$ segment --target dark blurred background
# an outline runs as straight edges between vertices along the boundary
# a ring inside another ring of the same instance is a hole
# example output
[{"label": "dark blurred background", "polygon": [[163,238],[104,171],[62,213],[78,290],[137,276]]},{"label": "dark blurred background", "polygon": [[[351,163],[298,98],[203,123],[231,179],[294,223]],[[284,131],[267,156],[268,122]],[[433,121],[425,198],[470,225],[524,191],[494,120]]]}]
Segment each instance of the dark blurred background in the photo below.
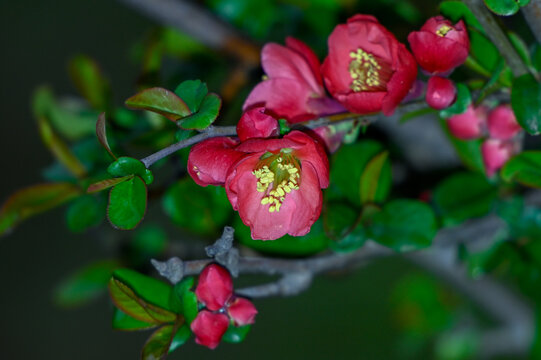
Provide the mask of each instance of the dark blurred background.
[{"label": "dark blurred background", "polygon": [[[29,105],[32,92],[38,85],[49,84],[56,94],[74,94],[75,90],[68,77],[66,67],[68,58],[77,53],[85,53],[96,59],[110,79],[118,103],[132,94],[139,69],[130,56],[133,43],[141,39],[155,24],[117,2],[108,0],[80,1],[53,1],[0,1],[0,36],[3,50],[0,58],[2,86],[1,91],[0,151],[3,161],[0,191],[1,202],[17,189],[40,181],[41,170],[52,162],[52,155],[42,146]],[[63,208],[29,219],[7,237],[0,239],[1,322],[0,331],[1,359],[136,359],[149,332],[133,333],[114,332],[111,328],[111,305],[107,297],[81,308],[68,310],[57,307],[52,300],[52,290],[63,277],[85,263],[108,256],[110,251],[97,236],[72,234],[65,229]],[[407,347],[399,335],[393,304],[396,283],[417,270],[397,257],[376,262],[351,274],[335,274],[317,279],[309,290],[294,298],[274,298],[255,301],[259,312],[257,322],[245,342],[239,345],[222,344],[215,352],[195,345],[192,340],[170,356],[171,359],[208,358],[237,359],[254,358],[345,359],[349,358],[378,359],[407,358]],[[429,351],[421,358],[431,358]]]}]

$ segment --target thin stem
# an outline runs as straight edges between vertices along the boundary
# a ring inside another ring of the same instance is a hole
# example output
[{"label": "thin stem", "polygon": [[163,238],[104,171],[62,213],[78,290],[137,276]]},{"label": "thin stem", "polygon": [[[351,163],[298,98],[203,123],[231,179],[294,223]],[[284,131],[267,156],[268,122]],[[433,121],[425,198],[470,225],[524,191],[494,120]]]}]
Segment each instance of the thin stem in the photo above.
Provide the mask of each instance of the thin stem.
[{"label": "thin stem", "polygon": [[526,74],[528,71],[526,67],[510,42],[506,35],[497,23],[493,15],[486,7],[482,0],[463,0],[463,1],[473,13],[485,30],[488,37],[498,49],[500,53],[506,61],[514,76],[517,77]]}]

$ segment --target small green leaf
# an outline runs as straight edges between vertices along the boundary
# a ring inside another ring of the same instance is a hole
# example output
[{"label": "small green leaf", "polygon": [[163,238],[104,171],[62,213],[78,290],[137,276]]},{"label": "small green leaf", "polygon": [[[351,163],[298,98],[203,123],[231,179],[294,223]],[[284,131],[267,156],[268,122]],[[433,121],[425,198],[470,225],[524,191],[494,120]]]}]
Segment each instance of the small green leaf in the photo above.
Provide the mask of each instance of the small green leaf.
[{"label": "small green leaf", "polygon": [[143,180],[139,176],[135,176],[130,179],[122,182],[114,186],[110,191],[109,202],[107,210],[107,215],[110,222],[115,228],[123,230],[130,230],[136,227],[141,221],[145,215],[147,204],[147,188]]},{"label": "small green leaf", "polygon": [[4,235],[20,222],[36,214],[47,211],[68,201],[81,194],[81,189],[75,185],[70,183],[51,183],[49,184],[40,184],[27,187],[18,191],[10,196],[6,201],[0,210],[0,235]]},{"label": "small green leaf", "polygon": [[478,31],[474,29],[469,29],[468,33],[470,40],[470,56],[474,58],[481,66],[491,74],[492,74],[501,58],[501,54],[497,48],[483,33]]},{"label": "small green leaf", "polygon": [[190,129],[201,130],[206,128],[210,125],[215,121],[219,114],[222,103],[221,99],[218,95],[213,93],[208,93],[205,97],[202,102],[198,111],[195,113],[185,118],[178,121],[177,123],[181,128],[186,129]]},{"label": "small green leaf", "polygon": [[175,121],[191,114],[191,111],[184,101],[171,91],[163,88],[154,87],[154,88],[147,89],[131,97],[125,101],[126,106],[133,109],[146,110],[160,114],[164,116],[170,120]]},{"label": "small green leaf", "polygon": [[139,160],[134,158],[126,157],[119,157],[116,161],[109,165],[107,171],[113,176],[120,176],[135,175],[142,176],[146,174],[146,168],[144,164]]},{"label": "small green leaf", "polygon": [[366,166],[360,178],[360,196],[362,204],[371,203],[383,203],[389,194],[391,187],[391,170],[390,163],[388,160],[388,151],[384,151],[370,160]]},{"label": "small green leaf", "polygon": [[484,215],[489,212],[496,197],[496,188],[488,182],[484,176],[480,174],[463,172],[455,174],[448,178],[438,185],[434,192],[433,198],[437,209],[443,220],[444,225],[448,226],[458,224],[468,219]]},{"label": "small green leaf", "polygon": [[69,73],[73,82],[79,91],[94,108],[101,111],[107,110],[110,100],[110,95],[111,95],[109,82],[104,78],[98,65],[94,60],[84,55],[79,55],[72,58],[69,63]]},{"label": "small green leaf", "polygon": [[81,232],[99,224],[103,219],[105,215],[105,206],[104,202],[100,202],[100,198],[94,196],[84,195],[77,199],[70,204],[67,210],[66,217],[68,228],[74,232]]},{"label": "small green leaf", "polygon": [[114,270],[120,266],[117,260],[106,260],[93,263],[83,267],[60,283],[55,290],[54,295],[55,302],[62,306],[69,307],[78,306],[89,302],[106,292],[108,282]]},{"label": "small green leaf", "polygon": [[98,118],[96,125],[96,135],[98,139],[101,144],[106,150],[110,155],[110,156],[116,160],[117,158],[112,151],[109,144],[107,139],[106,128],[106,120],[105,113],[101,113]]},{"label": "small green leaf", "polygon": [[87,193],[93,193],[101,191],[107,189],[116,185],[122,182],[132,179],[135,175],[128,175],[126,176],[108,179],[103,180],[92,184],[88,186],[87,191]]},{"label": "small green leaf", "polygon": [[457,97],[455,102],[449,107],[440,111],[440,116],[443,118],[448,118],[452,116],[464,113],[469,105],[470,105],[472,101],[471,94],[467,86],[461,83],[456,83],[457,91]]},{"label": "small green leaf", "polygon": [[[530,53],[529,51],[528,46],[525,42],[517,33],[510,31],[507,34],[510,41],[522,60],[528,67],[532,67],[532,62],[530,57]],[[515,0],[509,0],[512,1],[517,1]]]},{"label": "small green leaf", "polygon": [[511,96],[511,102],[512,108],[519,123],[527,132],[533,135],[538,135],[541,131],[541,83],[537,81],[533,75],[529,74],[525,74],[517,78],[513,81]]},{"label": "small green leaf", "polygon": [[437,230],[436,219],[432,210],[427,204],[419,201],[404,199],[393,200],[386,204],[381,211],[372,216],[367,229],[369,236],[379,243],[401,252],[415,250],[430,246]]},{"label": "small green leaf", "polygon": [[241,343],[246,337],[251,328],[251,325],[247,325],[238,327],[236,326],[230,325],[225,333],[222,338],[223,341],[229,343]]},{"label": "small green leaf", "polygon": [[181,98],[187,105],[191,111],[193,113],[197,112],[204,98],[208,92],[207,85],[199,80],[186,80],[179,85],[175,90],[175,94]]},{"label": "small green leaf", "polygon": [[440,4],[439,10],[441,14],[454,22],[458,22],[459,20],[463,19],[467,25],[471,26],[482,32],[483,32],[483,28],[477,19],[468,7],[461,1],[445,1]]},{"label": "small green leaf", "polygon": [[166,325],[156,330],[149,338],[145,344],[142,351],[142,360],[161,360],[165,359],[168,353],[174,337],[177,332],[178,326],[177,324],[172,324],[170,325]]},{"label": "small green leaf", "polygon": [[515,14],[519,9],[519,5],[517,0],[484,0],[487,7],[493,12],[498,15],[505,16],[509,16]]},{"label": "small green leaf", "polygon": [[191,334],[191,330],[187,324],[183,324],[176,333],[172,340],[169,350],[169,353],[173,352],[176,349],[184,344],[189,338]]},{"label": "small green leaf", "polygon": [[115,307],[113,311],[112,328],[116,330],[133,331],[155,328],[157,324],[148,323],[143,321],[138,320],[128,315],[118,308]]},{"label": "small green leaf", "polygon": [[194,320],[198,313],[198,307],[197,298],[195,294],[192,290],[195,281],[193,277],[185,278],[174,286],[173,291],[174,300],[170,303],[177,304],[179,312],[181,312],[184,316],[187,324],[190,324]]},{"label": "small green leaf", "polygon": [[541,151],[525,151],[510,159],[501,170],[501,175],[504,180],[509,182],[509,181],[514,180],[526,186],[537,188],[541,188]]}]

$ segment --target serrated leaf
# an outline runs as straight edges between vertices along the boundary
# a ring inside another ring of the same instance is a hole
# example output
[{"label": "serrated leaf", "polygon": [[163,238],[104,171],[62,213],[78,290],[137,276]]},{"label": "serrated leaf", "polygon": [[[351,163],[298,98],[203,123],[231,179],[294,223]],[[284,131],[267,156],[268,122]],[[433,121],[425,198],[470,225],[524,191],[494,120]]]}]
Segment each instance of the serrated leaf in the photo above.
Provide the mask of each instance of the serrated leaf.
[{"label": "serrated leaf", "polygon": [[179,85],[175,90],[175,94],[179,96],[187,105],[193,114],[199,110],[201,103],[208,92],[207,85],[199,80],[186,80]]},{"label": "serrated leaf", "polygon": [[229,343],[241,343],[246,337],[251,328],[251,325],[240,326],[240,327],[230,325],[225,333],[222,338],[223,341]]},{"label": "serrated leaf", "polygon": [[519,5],[517,0],[484,0],[487,7],[493,12],[498,15],[505,16],[509,16],[515,14],[519,9]]},{"label": "serrated leaf", "polygon": [[98,118],[97,122],[96,123],[96,135],[98,139],[101,144],[106,150],[110,155],[112,157],[116,160],[117,158],[112,151],[109,144],[107,139],[106,128],[106,120],[105,113],[101,113]]},{"label": "serrated leaf", "polygon": [[135,175],[127,175],[127,176],[108,179],[103,180],[92,184],[88,186],[87,191],[87,193],[93,193],[101,191],[107,189],[127,180],[131,179]]},{"label": "serrated leaf", "polygon": [[455,174],[441,182],[435,190],[433,198],[436,208],[443,219],[443,223],[448,226],[458,224],[470,218],[481,216],[489,212],[496,197],[496,188],[488,182],[484,176],[480,174],[463,172]]},{"label": "serrated leaf", "polygon": [[156,330],[148,339],[143,348],[141,358],[143,360],[161,360],[165,359],[169,351],[173,338],[176,333],[178,328],[178,324],[173,324],[169,325],[166,325]]},{"label": "serrated leaf", "polygon": [[505,181],[509,181],[514,180],[526,186],[537,188],[541,188],[541,151],[525,151],[510,159],[501,170],[500,174]]},{"label": "serrated leaf", "polygon": [[362,204],[371,203],[382,203],[388,197],[391,187],[391,170],[390,163],[388,160],[388,151],[384,151],[373,158],[368,162],[360,178],[360,196]]},{"label": "serrated leaf", "polygon": [[117,260],[106,260],[96,262],[83,267],[62,281],[55,290],[54,294],[55,302],[62,306],[69,307],[78,306],[89,302],[106,292],[108,282],[114,270],[120,266]]},{"label": "serrated leaf", "polygon": [[467,86],[461,83],[457,83],[456,86],[457,90],[457,94],[456,101],[449,107],[440,111],[440,116],[443,118],[448,118],[452,116],[464,113],[469,105],[470,105],[472,101],[471,94]]},{"label": "serrated leaf", "polygon": [[70,204],[67,210],[66,217],[66,221],[69,229],[74,232],[81,232],[99,224],[105,216],[105,202],[101,201],[98,197],[86,195],[83,195]]},{"label": "serrated leaf", "polygon": [[149,323],[135,319],[128,315],[118,308],[115,307],[113,311],[112,328],[116,330],[133,331],[149,329],[154,328],[159,325]]},{"label": "serrated leaf", "polygon": [[426,204],[419,201],[404,199],[400,199],[391,201],[384,206],[382,210],[371,217],[367,230],[370,237],[379,243],[401,252],[415,250],[430,246],[437,230],[436,219],[432,209]]},{"label": "serrated leaf", "polygon": [[190,115],[191,111],[184,101],[174,93],[164,88],[156,87],[144,90],[126,100],[125,103],[129,108],[141,110],[146,110],[160,114],[164,116],[170,120],[175,121],[179,119]]},{"label": "serrated leaf", "polygon": [[107,110],[110,100],[110,88],[109,83],[102,74],[97,63],[92,59],[84,55],[77,55],[70,60],[69,65],[69,73],[73,82],[79,91],[94,108],[101,111]]},{"label": "serrated leaf", "polygon": [[8,231],[20,222],[27,218],[39,213],[49,210],[66,202],[81,194],[81,189],[75,185],[70,183],[52,183],[50,184],[42,184],[30,186],[18,191],[10,196],[3,205],[0,211],[0,235],[4,235]]},{"label": "serrated leaf", "polygon": [[218,95],[213,93],[208,93],[205,97],[201,103],[199,108],[197,112],[176,122],[181,128],[185,129],[202,130],[206,128],[210,125],[215,121],[219,114],[222,103],[221,99]]},{"label": "serrated leaf", "polygon": [[526,74],[516,78],[513,82],[511,96],[511,103],[513,111],[520,125],[529,133],[533,135],[538,135],[541,131],[541,83],[537,81],[533,75],[529,74]]},{"label": "serrated leaf", "polygon": [[136,227],[141,221],[145,215],[147,204],[147,188],[143,180],[139,176],[135,176],[118,184],[111,189],[109,197],[109,202],[107,210],[107,215],[110,222],[115,228],[123,230],[130,230]]}]

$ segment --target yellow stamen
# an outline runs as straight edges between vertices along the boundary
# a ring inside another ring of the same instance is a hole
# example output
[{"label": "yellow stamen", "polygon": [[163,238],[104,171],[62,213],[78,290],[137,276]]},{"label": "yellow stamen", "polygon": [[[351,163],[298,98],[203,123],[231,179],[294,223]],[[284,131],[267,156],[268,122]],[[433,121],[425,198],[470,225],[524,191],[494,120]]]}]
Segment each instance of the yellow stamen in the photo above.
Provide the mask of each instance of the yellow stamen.
[{"label": "yellow stamen", "polygon": [[450,25],[443,24],[436,32],[437,35],[441,37],[445,37],[447,33],[451,30],[453,30],[453,27],[449,26]]}]

